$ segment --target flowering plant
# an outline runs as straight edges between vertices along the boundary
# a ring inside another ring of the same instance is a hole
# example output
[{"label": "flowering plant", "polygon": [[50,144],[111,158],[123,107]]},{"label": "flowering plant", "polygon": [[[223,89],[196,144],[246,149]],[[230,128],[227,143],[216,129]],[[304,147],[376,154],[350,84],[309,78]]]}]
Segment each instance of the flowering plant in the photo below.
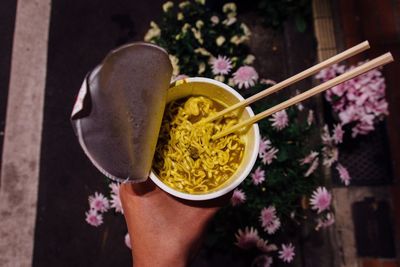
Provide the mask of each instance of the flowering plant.
[{"label": "flowering plant", "polygon": [[[234,251],[232,247],[253,256],[253,266],[270,266],[275,258],[288,263],[295,258],[295,241],[296,231],[306,217],[314,224],[316,231],[334,224],[334,216],[331,206],[332,196],[323,185],[323,180],[319,178],[318,166],[321,164],[330,167],[335,165],[344,184],[349,185],[350,177],[345,167],[338,162],[338,144],[342,142],[343,134],[342,124],[335,125],[331,131],[325,125],[319,138],[320,131],[314,121],[314,111],[298,105],[276,113],[259,123],[262,138],[259,150],[258,158],[252,172],[239,188],[234,190],[230,205],[222,209],[215,218],[206,239],[206,246]],[[173,2],[166,2],[163,6],[164,12],[159,25],[152,21],[144,40],[164,47],[169,53],[173,68],[174,79],[190,76],[205,76],[227,83],[245,97],[249,96],[275,84],[273,80],[260,78],[256,70],[252,65],[255,59],[246,44],[251,35],[250,29],[236,18],[237,9],[235,4],[229,3],[224,5],[221,12],[213,12],[205,6],[204,0],[180,2],[177,7]],[[118,212],[122,213],[117,184],[111,183],[110,200],[98,193],[89,198],[90,209],[86,215],[86,221],[94,227],[102,224],[102,214],[112,207]],[[273,104],[260,101],[251,106],[257,112],[264,110]],[[311,211],[304,215],[309,206]]]},{"label": "flowering plant", "polygon": [[[367,134],[375,129],[374,124],[388,115],[388,104],[385,98],[385,90],[386,88],[385,81],[380,70],[375,69],[334,87],[327,91],[325,98],[331,105],[333,111],[338,114],[338,119],[342,125],[347,125],[351,128],[352,136],[363,135]],[[354,66],[347,68],[343,65],[336,64],[318,73],[315,77],[323,81],[327,81],[345,72],[350,69],[354,68]]]}]

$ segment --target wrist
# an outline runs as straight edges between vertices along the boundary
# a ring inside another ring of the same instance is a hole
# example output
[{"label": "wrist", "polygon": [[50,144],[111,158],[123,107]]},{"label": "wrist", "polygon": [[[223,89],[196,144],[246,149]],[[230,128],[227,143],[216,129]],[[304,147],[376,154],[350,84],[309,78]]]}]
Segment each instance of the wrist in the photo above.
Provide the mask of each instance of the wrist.
[{"label": "wrist", "polygon": [[188,264],[188,258],[184,255],[183,251],[172,254],[166,250],[164,253],[154,253],[150,254],[144,253],[140,255],[135,253],[133,256],[133,267],[168,267],[172,266],[177,267],[186,267]]}]

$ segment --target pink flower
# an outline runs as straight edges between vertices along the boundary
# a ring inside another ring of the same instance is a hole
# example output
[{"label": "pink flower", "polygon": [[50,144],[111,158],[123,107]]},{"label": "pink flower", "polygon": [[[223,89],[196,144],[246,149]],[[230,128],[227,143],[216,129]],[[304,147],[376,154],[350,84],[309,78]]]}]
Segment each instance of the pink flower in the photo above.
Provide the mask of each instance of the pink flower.
[{"label": "pink flower", "polygon": [[331,194],[327,191],[325,187],[318,187],[313,193],[311,198],[310,201],[311,206],[312,204],[312,209],[317,210],[318,213],[320,213],[325,210],[328,209],[331,203]]},{"label": "pink flower", "polygon": [[232,206],[236,206],[242,204],[246,201],[246,196],[244,192],[240,189],[235,189],[231,198],[231,202]]},{"label": "pink flower", "polygon": [[332,136],[333,142],[337,144],[342,143],[343,139],[344,131],[341,124],[337,124],[336,126],[335,124],[333,131]]},{"label": "pink flower", "polygon": [[279,258],[283,261],[289,263],[293,260],[295,255],[294,250],[294,246],[290,243],[286,245],[284,244],[282,244],[282,247],[280,251],[279,252]]},{"label": "pink flower", "polygon": [[277,84],[277,82],[273,80],[269,79],[261,79],[260,82],[261,84],[272,85],[270,86]]},{"label": "pink flower", "polygon": [[268,139],[262,138],[262,139],[259,145],[259,157],[261,158],[265,157],[263,156],[267,153],[266,149],[267,150],[271,148],[271,141]]},{"label": "pink flower", "polygon": [[257,230],[252,227],[248,228],[249,227],[246,227],[243,232],[241,229],[239,229],[237,234],[235,234],[236,239],[236,243],[235,244],[239,247],[243,249],[249,249],[256,246],[257,243],[259,239],[258,232]]},{"label": "pink flower", "polygon": [[120,198],[119,190],[120,188],[120,184],[116,183],[111,183],[109,186],[111,190],[111,198],[110,202],[111,204],[111,208],[115,208],[115,212],[119,212],[123,214],[122,204]]},{"label": "pink flower", "polygon": [[262,171],[260,167],[259,167],[254,171],[255,172],[251,174],[252,180],[254,185],[258,185],[262,183],[265,179],[265,172],[263,169]]},{"label": "pink flower", "polygon": [[253,260],[251,266],[258,267],[271,267],[271,266],[273,262],[273,258],[269,256],[265,255],[261,255],[257,257]]},{"label": "pink flower", "polygon": [[258,74],[254,68],[249,66],[241,66],[233,75],[233,80],[234,84],[238,86],[240,90],[243,86],[247,89],[251,86],[254,86],[256,81],[258,80]]},{"label": "pink flower", "polygon": [[277,130],[279,131],[283,129],[288,126],[288,122],[289,122],[288,116],[285,110],[284,110],[276,112],[272,116],[272,118],[270,118],[271,123],[272,121],[272,126]]},{"label": "pink flower", "polygon": [[[387,103],[385,99],[385,90],[386,88],[385,81],[380,70],[375,69],[343,83],[332,88],[326,92],[325,96],[327,100],[332,106],[333,111],[338,113],[342,125],[344,125],[352,122],[356,125],[352,129],[352,137],[355,137],[360,134],[366,134],[374,130],[374,123],[388,115]],[[325,81],[345,71],[345,66],[335,66],[320,72],[317,77]],[[349,67],[348,70],[355,68],[353,67]]]},{"label": "pink flower", "polygon": [[106,212],[109,208],[109,202],[107,198],[105,198],[103,194],[96,192],[95,192],[94,196],[89,196],[88,201],[89,199],[89,202],[90,208],[96,211],[102,212]]},{"label": "pink flower", "polygon": [[256,245],[259,250],[265,253],[269,253],[270,252],[275,251],[277,250],[277,246],[274,244],[268,244],[268,241],[261,238],[260,238],[257,243]]},{"label": "pink flower", "polygon": [[300,163],[301,165],[308,164],[314,161],[314,160],[319,154],[318,152],[312,151],[306,156],[306,157],[300,160]]},{"label": "pink flower", "polygon": [[327,213],[325,217],[323,218],[319,218],[317,221],[318,223],[315,229],[317,231],[322,228],[326,228],[332,225],[335,221],[333,213],[329,213],[331,212]]},{"label": "pink flower", "polygon": [[265,227],[264,230],[267,231],[268,234],[273,234],[280,228],[281,224],[280,220],[279,218],[275,218],[272,222]]},{"label": "pink flower", "polygon": [[330,136],[329,129],[327,125],[324,125],[323,130],[321,136],[322,141],[324,145],[331,145],[332,141],[332,137]]},{"label": "pink flower", "polygon": [[111,207],[115,209],[115,212],[119,212],[123,214],[124,213],[123,211],[122,204],[120,198],[120,196],[118,195],[112,194],[111,197],[110,204],[111,202]]},{"label": "pink flower", "polygon": [[347,186],[350,184],[351,177],[350,176],[347,169],[342,165],[339,162],[336,167],[336,168],[339,173],[340,178],[343,183]]},{"label": "pink flower", "polygon": [[119,193],[120,185],[117,183],[110,183],[109,186],[111,190],[111,194],[119,195]]},{"label": "pink flower", "polygon": [[319,164],[319,160],[320,159],[316,158],[309,167],[305,174],[303,175],[306,177],[308,177],[318,168]]},{"label": "pink flower", "polygon": [[230,59],[225,56],[220,56],[219,54],[218,58],[212,58],[210,63],[212,64],[212,71],[214,75],[225,75],[229,73],[231,71],[232,67],[232,63]]},{"label": "pink flower", "polygon": [[132,249],[131,244],[129,233],[127,233],[124,238],[125,245],[129,248]]},{"label": "pink flower", "polygon": [[272,160],[277,158],[276,154],[277,154],[279,150],[275,148],[272,147],[272,148],[267,151],[264,155],[262,159],[262,161],[264,164],[268,164],[268,165],[272,163]]},{"label": "pink flower", "polygon": [[86,217],[86,222],[91,225],[97,227],[103,223],[103,219],[102,215],[97,212],[96,210],[92,209],[89,210],[89,211],[85,213]]},{"label": "pink flower", "polygon": [[274,206],[270,206],[267,208],[263,208],[261,211],[260,217],[259,218],[261,222],[261,224],[264,229],[268,234],[272,234],[276,232],[279,228],[281,224],[279,219],[276,215],[276,210]]}]

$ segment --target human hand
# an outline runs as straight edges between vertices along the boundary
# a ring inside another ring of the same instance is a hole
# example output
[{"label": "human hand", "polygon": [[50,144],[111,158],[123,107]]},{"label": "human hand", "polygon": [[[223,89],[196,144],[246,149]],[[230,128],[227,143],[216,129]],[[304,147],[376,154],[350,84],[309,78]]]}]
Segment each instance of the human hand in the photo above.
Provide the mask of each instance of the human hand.
[{"label": "human hand", "polygon": [[202,201],[198,202],[181,200],[170,195],[161,190],[150,180],[137,184],[122,184],[120,188],[120,195],[131,241],[133,258],[135,267],[140,267],[187,266],[188,262],[192,259],[200,246],[202,237],[208,223],[218,210],[222,206],[226,204],[230,198],[231,194],[226,195],[220,198],[210,201]]}]

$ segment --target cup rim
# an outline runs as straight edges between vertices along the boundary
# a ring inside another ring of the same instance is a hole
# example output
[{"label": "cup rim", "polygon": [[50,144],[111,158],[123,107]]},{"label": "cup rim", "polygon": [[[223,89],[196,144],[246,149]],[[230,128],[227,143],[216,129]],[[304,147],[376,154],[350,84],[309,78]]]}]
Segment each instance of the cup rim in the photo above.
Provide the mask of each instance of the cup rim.
[{"label": "cup rim", "polygon": [[[257,159],[258,154],[259,150],[260,136],[259,128],[258,124],[253,124],[252,128],[254,129],[254,136],[256,148],[252,152],[249,163],[245,168],[240,177],[233,182],[227,186],[212,192],[204,194],[190,194],[179,191],[172,188],[163,183],[157,176],[151,168],[151,170],[149,178],[159,187],[164,191],[172,195],[182,199],[198,201],[207,200],[213,199],[219,197],[228,193],[233,190],[242,183],[243,180],[248,176],[252,169]],[[188,78],[184,78],[184,82],[187,83],[200,82],[213,84],[224,89],[235,96],[235,97],[241,101],[245,99],[238,93],[238,92],[229,86],[223,83],[213,79],[201,77],[192,77]],[[249,106],[245,108],[251,117],[255,116],[253,110]],[[173,86],[176,82],[172,83]]]}]

